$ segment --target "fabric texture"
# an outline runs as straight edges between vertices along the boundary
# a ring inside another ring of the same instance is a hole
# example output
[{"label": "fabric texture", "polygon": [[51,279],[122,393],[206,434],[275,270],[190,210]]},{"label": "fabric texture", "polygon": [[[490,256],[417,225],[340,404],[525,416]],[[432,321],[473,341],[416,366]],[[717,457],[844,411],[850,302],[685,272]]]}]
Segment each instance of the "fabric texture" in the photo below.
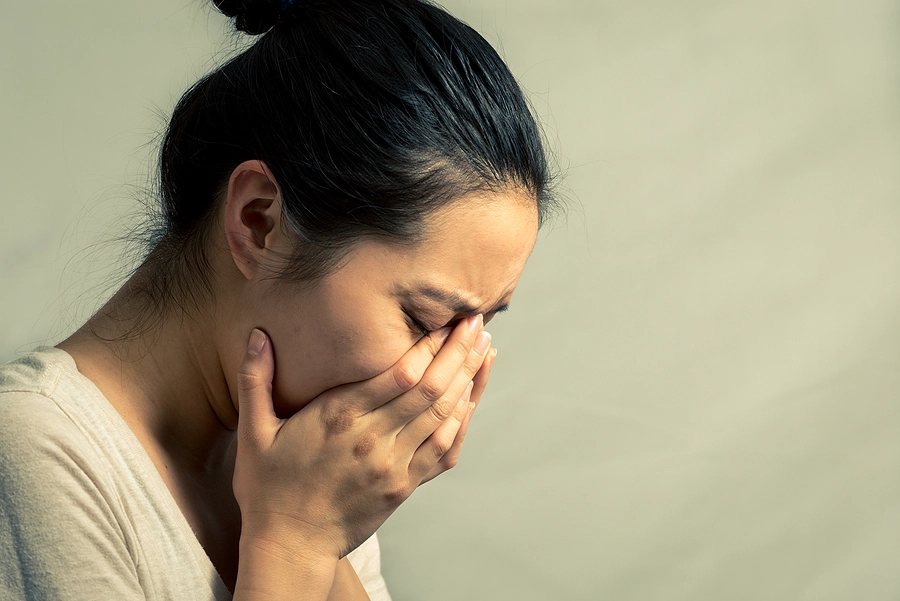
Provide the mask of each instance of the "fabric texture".
[{"label": "fabric texture", "polygon": [[[0,368],[0,600],[130,601],[139,599],[183,601],[226,601],[232,598],[150,459],[122,418],[93,383],[79,372],[72,357],[60,349],[42,348]],[[380,549],[375,535],[348,556],[372,601],[391,601],[380,571]]]}]

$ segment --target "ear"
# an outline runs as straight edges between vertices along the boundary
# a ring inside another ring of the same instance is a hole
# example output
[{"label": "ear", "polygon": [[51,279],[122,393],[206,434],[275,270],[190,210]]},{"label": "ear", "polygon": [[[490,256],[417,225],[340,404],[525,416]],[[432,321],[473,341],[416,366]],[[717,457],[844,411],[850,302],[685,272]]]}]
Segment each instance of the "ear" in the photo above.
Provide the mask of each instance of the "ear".
[{"label": "ear", "polygon": [[230,177],[227,190],[224,214],[224,226],[226,238],[235,265],[249,281],[271,272],[278,262],[290,249],[281,227],[282,204],[280,191],[273,175],[266,165],[260,160],[250,160],[242,163],[235,168]]}]

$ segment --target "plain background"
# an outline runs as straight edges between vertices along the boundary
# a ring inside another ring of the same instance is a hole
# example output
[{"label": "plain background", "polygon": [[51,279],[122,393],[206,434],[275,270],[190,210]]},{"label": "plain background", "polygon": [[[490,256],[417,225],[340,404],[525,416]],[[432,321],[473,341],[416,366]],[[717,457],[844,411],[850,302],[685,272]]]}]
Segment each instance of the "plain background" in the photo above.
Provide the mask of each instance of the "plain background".
[{"label": "plain background", "polygon": [[[626,0],[449,0],[446,6],[498,46],[531,95],[563,171],[570,216],[543,232],[508,314],[490,324],[500,355],[489,392],[477,414],[459,467],[416,493],[381,530],[385,572],[396,601],[503,600],[895,600],[900,598],[900,87],[900,5],[886,0],[703,0],[630,2]],[[152,163],[154,138],[182,90],[239,44],[225,34],[225,21],[200,1],[87,1],[5,5],[0,27],[0,170],[5,198],[0,230],[0,361],[69,333],[112,290],[126,247],[111,240],[125,232]]]}]

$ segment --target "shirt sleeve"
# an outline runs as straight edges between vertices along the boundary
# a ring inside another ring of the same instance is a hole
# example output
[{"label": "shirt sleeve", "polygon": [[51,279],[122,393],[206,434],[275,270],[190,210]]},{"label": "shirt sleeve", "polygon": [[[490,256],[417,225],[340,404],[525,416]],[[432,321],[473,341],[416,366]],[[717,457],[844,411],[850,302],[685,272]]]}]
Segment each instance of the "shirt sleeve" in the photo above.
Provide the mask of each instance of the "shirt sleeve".
[{"label": "shirt sleeve", "polygon": [[356,571],[371,601],[392,601],[381,572],[380,548],[377,533],[373,535],[348,555],[349,561]]},{"label": "shirt sleeve", "polygon": [[139,582],[136,566],[115,508],[117,504],[112,488],[103,484],[109,476],[102,468],[103,464],[83,434],[52,401],[36,392],[7,392],[0,395],[0,598],[8,600],[77,601],[128,601],[146,599]]}]

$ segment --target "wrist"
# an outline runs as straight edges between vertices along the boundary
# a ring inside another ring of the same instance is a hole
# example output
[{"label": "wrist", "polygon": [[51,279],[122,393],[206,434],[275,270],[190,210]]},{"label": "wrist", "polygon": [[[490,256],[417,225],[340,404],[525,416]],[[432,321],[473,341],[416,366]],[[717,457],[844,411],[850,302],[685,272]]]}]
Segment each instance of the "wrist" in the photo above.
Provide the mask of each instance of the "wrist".
[{"label": "wrist", "polygon": [[327,599],[334,580],[338,557],[321,551],[297,536],[293,536],[283,531],[273,532],[257,532],[242,533],[240,541],[238,574],[234,597],[235,601],[249,601],[254,600],[278,601],[282,599],[310,601]]},{"label": "wrist", "polygon": [[268,524],[264,527],[250,525],[245,523],[242,528],[239,546],[242,553],[247,548],[248,552],[256,552],[272,556],[273,561],[284,562],[302,562],[309,565],[331,564],[340,560],[340,554],[324,532],[317,532],[308,528],[299,528],[291,524]]}]

